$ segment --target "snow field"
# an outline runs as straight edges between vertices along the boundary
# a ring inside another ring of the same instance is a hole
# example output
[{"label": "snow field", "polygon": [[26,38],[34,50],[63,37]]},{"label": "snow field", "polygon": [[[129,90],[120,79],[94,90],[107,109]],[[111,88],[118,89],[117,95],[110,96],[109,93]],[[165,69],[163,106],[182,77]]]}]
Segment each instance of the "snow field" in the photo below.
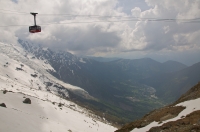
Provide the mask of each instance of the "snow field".
[{"label": "snow field", "polygon": [[[81,110],[78,109],[82,109],[74,104],[72,106],[71,102],[62,100],[62,103],[74,107],[77,111],[65,106],[59,107],[58,108],[58,103],[53,104],[52,102],[48,101],[44,101],[40,99],[30,96],[19,93],[14,93],[8,92],[4,95],[1,90],[0,95],[0,100],[6,104],[7,108],[0,107],[0,112],[1,116],[0,121],[0,131],[13,132],[14,129],[15,131],[16,132],[33,132],[37,131],[44,132],[64,132],[68,131],[77,132],[111,132],[116,130],[116,128],[101,122],[93,118],[88,116],[87,111]],[[25,99],[23,98],[26,97],[30,98],[32,103],[30,104],[25,104],[21,102]]]}]

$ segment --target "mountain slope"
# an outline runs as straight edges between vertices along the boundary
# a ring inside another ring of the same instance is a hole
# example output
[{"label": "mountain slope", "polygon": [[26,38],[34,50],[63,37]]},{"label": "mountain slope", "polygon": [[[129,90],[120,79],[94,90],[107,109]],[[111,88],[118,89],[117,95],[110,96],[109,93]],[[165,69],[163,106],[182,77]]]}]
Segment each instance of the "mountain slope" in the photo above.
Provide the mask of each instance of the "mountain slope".
[{"label": "mountain slope", "polygon": [[173,104],[153,111],[148,114],[141,119],[126,125],[120,129],[115,132],[130,132],[128,131],[135,132],[141,132],[145,131],[154,132],[160,132],[160,131],[164,132],[173,131],[182,132],[186,132],[194,130],[199,131],[200,129],[199,123],[200,113],[200,106],[198,105],[200,101],[200,83],[198,83],[198,84],[191,88],[187,93],[182,96]]},{"label": "mountain slope", "polygon": [[[8,92],[4,95],[2,91],[0,91],[0,101],[6,104],[6,108],[0,107],[1,118],[0,119],[0,131],[12,132],[13,130],[17,131],[30,132],[41,131],[39,132],[56,131],[62,132],[71,131],[76,132],[81,131],[85,132],[92,131],[90,132],[102,131],[106,131],[110,132],[115,130],[115,128],[111,126],[106,124],[106,121],[100,119],[100,117],[96,116],[88,111],[69,101],[62,99],[50,93],[44,93],[48,95],[48,99],[43,97],[38,97],[30,96],[25,94]],[[24,104],[23,101],[26,97],[31,99],[31,104]],[[42,94],[44,92],[39,93]]]},{"label": "mountain slope", "polygon": [[156,75],[152,77],[142,80],[141,82],[147,85],[154,87],[157,91],[156,96],[157,96],[163,100],[167,100],[165,101],[168,102],[174,101],[178,98],[190,88],[197,83],[200,79],[200,62],[191,66],[179,71],[171,73]]},{"label": "mountain slope", "polygon": [[[71,101],[71,94],[74,95],[74,94],[87,100],[91,100],[95,99],[91,96],[84,90],[79,87],[74,86],[63,82],[52,76],[48,71],[54,71],[54,68],[51,67],[44,58],[37,59],[33,54],[25,52],[19,45],[14,45],[10,44],[0,43],[1,58],[0,59],[0,104],[5,102],[6,108],[0,107],[0,112],[1,116],[0,121],[0,131],[12,132],[13,130],[18,131],[39,131],[43,132],[50,131],[79,131],[86,131],[84,132],[92,131],[96,132],[97,130],[102,131],[113,131],[116,129],[110,125],[103,117],[97,116],[91,111],[79,106]],[[31,98],[31,104],[23,104],[23,100],[26,98]]]},{"label": "mountain slope", "polygon": [[168,72],[174,72],[179,71],[183,69],[187,68],[187,66],[179,62],[174,61],[170,60],[171,61],[167,61],[163,63],[162,62],[163,67],[163,71],[164,70]]},{"label": "mountain slope", "polygon": [[[16,44],[17,45],[2,43],[0,43],[1,59],[0,57],[1,71],[1,76],[3,77],[7,77],[12,81],[16,82],[17,83],[26,85],[30,87],[35,87],[40,90],[40,87],[46,87],[46,89],[50,88],[55,89],[55,87],[67,90],[84,97],[90,97],[86,91],[79,87],[74,86],[63,82],[59,80],[50,74],[48,73],[55,71],[53,67],[49,64],[47,62],[44,58],[35,59],[34,55],[25,51],[24,50],[20,45]],[[48,84],[50,80],[52,83]]]}]

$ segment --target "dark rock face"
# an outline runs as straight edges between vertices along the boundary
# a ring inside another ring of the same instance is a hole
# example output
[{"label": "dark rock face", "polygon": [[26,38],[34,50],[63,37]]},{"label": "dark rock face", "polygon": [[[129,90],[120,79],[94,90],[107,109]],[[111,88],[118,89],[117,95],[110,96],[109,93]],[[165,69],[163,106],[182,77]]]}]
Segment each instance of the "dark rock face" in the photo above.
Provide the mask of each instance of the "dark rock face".
[{"label": "dark rock face", "polygon": [[61,107],[65,104],[60,103],[59,102],[58,107]]},{"label": "dark rock face", "polygon": [[16,70],[19,71],[23,71],[23,69],[21,68],[16,67]]},{"label": "dark rock face", "polygon": [[6,107],[5,103],[1,103],[0,105],[1,107],[5,107],[6,109]]},{"label": "dark rock face", "polygon": [[28,98],[26,98],[23,102],[23,103],[30,104],[31,104],[31,100]]},{"label": "dark rock face", "polygon": [[37,76],[37,74],[31,74],[32,77],[36,78]]},{"label": "dark rock face", "polygon": [[3,94],[6,94],[7,92],[7,90],[5,90],[4,89]]}]

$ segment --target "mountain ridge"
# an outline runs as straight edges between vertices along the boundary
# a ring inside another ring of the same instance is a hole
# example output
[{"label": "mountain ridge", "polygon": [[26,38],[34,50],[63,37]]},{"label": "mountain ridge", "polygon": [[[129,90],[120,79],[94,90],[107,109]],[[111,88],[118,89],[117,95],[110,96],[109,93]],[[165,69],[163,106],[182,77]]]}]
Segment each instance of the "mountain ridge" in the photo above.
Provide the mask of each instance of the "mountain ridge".
[{"label": "mountain ridge", "polygon": [[[154,87],[157,91],[157,96],[163,98],[176,97],[172,100],[168,102],[174,101],[184,93],[191,87],[197,83],[200,79],[200,74],[199,76],[200,70],[200,62],[196,63],[191,66],[176,72],[164,74],[156,75],[151,78],[144,79],[142,82],[143,83],[150,86]],[[167,92],[168,91],[170,92]]]},{"label": "mountain ridge", "polygon": [[158,132],[163,131],[161,132],[176,131],[186,132],[194,130],[200,131],[199,123],[200,111],[200,107],[197,107],[197,105],[200,100],[200,82],[194,86],[187,92],[183,95],[176,101],[172,104],[159,109],[153,111],[149,113],[142,118],[126,125],[124,126],[120,129],[115,131],[116,132],[137,132],[141,131]]}]

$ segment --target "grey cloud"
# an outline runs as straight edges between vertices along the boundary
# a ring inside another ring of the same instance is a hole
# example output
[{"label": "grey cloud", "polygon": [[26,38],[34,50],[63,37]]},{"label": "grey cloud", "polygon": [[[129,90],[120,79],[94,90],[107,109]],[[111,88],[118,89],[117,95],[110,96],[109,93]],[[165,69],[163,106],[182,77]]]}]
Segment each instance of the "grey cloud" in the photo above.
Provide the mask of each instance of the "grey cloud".
[{"label": "grey cloud", "polygon": [[[53,49],[73,51],[74,53],[83,54],[93,54],[97,52],[108,52],[112,49],[118,47],[121,41],[121,40],[120,36],[115,32],[108,32],[101,29],[104,27],[93,25],[95,24],[89,24],[91,25],[83,26],[81,28],[81,25],[75,26],[57,26],[56,28],[46,27],[47,32],[49,28],[49,31],[50,35],[40,39],[33,39],[34,42],[42,44],[43,46],[47,46]],[[55,36],[57,37],[52,37]]]},{"label": "grey cloud", "polygon": [[[196,43],[191,43],[197,41],[193,40],[198,38],[191,37],[191,34],[200,30],[200,28],[197,24],[189,23],[168,22],[161,21],[159,22],[138,22],[140,23],[136,25],[137,30],[138,28],[139,30],[133,34],[139,38],[145,37],[145,40],[147,44],[143,49],[144,51],[149,50],[157,51],[165,49],[172,50],[182,49],[183,45],[188,45],[188,48],[195,47],[190,45],[196,45]],[[191,10],[192,6],[191,5],[195,3],[194,1],[190,3],[183,5],[182,4],[178,5],[178,3],[184,2],[182,1],[175,2],[173,1],[165,1],[147,0],[148,4],[154,7],[152,9],[141,12],[140,15],[141,17],[150,18],[175,18],[179,19],[180,14],[187,14]],[[198,10],[196,10],[196,11],[190,14],[190,18],[192,18],[196,17]],[[168,26],[168,30],[169,31],[165,32],[164,28]],[[143,34],[138,36],[138,31],[140,35],[141,34]],[[197,14],[200,16],[200,13]]]},{"label": "grey cloud", "polygon": [[[124,0],[125,1],[117,0],[89,0],[85,1],[75,0],[58,0],[54,1],[42,0],[29,1],[25,0],[18,1],[18,3],[17,4],[10,0],[6,1],[1,1],[0,8],[9,8],[12,10],[16,10],[20,12],[29,12],[30,9],[39,13],[37,17],[37,23],[42,26],[42,32],[38,34],[28,34],[28,26],[24,27],[2,28],[3,35],[0,36],[0,40],[12,41],[10,38],[14,38],[12,42],[17,40],[16,36],[22,39],[26,39],[35,43],[44,45],[45,46],[49,46],[54,49],[58,49],[67,50],[77,54],[86,55],[94,55],[97,53],[107,55],[110,53],[117,54],[128,52],[134,52],[138,51],[147,54],[152,52],[173,51],[186,51],[200,48],[199,40],[200,38],[200,30],[199,23],[190,23],[168,22],[158,21],[160,22],[140,21],[137,22],[133,21],[125,22],[119,21],[124,19],[123,17],[131,16],[137,16],[145,18],[175,18],[179,19],[200,18],[200,9],[198,8],[200,4],[199,0],[191,0],[189,3],[188,0],[144,0],[140,1],[138,0],[134,1]],[[0,14],[1,20],[0,25],[33,25],[33,17],[28,15],[12,15]],[[117,19],[118,23],[72,23],[74,22],[86,22],[108,20],[108,18],[92,18],[76,16],[76,15],[70,17],[51,15],[39,15],[42,14],[67,14],[90,15],[99,15],[122,16],[122,17]],[[51,24],[48,26],[42,24],[46,23],[71,23],[71,24]]]}]

